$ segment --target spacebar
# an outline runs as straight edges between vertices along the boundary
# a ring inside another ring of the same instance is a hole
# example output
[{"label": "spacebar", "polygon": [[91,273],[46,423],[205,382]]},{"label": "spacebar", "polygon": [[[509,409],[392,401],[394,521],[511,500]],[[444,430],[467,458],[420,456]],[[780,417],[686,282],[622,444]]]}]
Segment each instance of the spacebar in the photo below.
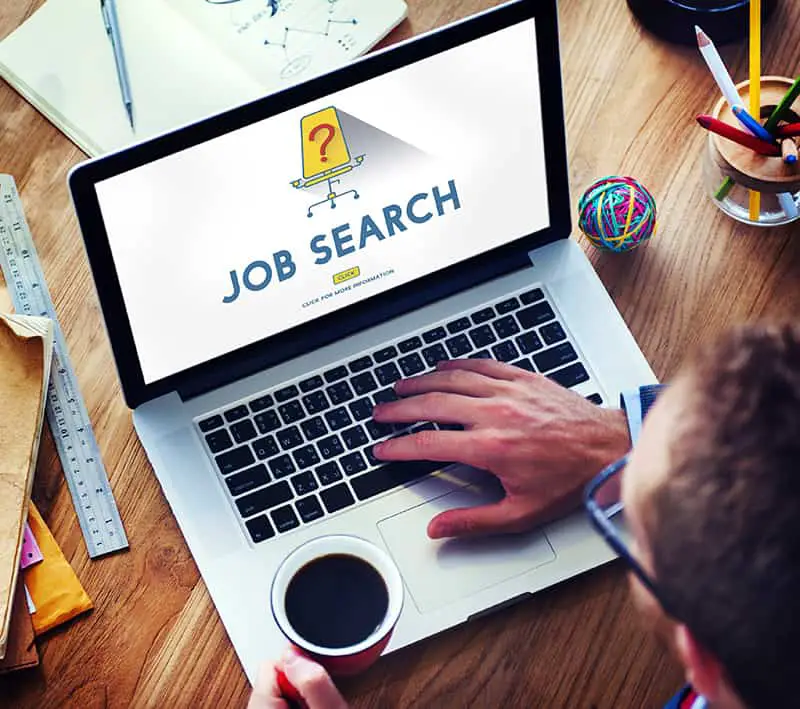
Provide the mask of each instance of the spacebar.
[{"label": "spacebar", "polygon": [[419,479],[432,472],[446,467],[448,463],[425,461],[411,461],[407,462],[395,462],[389,463],[367,473],[351,479],[350,483],[359,500],[364,500],[394,488]]}]

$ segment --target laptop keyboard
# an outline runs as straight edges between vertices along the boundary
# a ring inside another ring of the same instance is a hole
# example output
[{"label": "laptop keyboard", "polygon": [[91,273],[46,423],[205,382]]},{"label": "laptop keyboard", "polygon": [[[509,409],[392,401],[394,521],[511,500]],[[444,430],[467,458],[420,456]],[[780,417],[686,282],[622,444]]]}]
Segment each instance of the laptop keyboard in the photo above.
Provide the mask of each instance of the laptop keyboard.
[{"label": "laptop keyboard", "polygon": [[[441,462],[381,462],[374,457],[372,447],[380,441],[418,431],[460,427],[429,422],[395,425],[376,422],[370,418],[374,404],[397,400],[393,387],[396,380],[432,371],[439,361],[454,358],[494,358],[533,372],[543,373],[565,387],[574,387],[591,379],[543,289],[535,287],[485,305],[452,320],[442,322],[416,334],[393,340],[363,355],[338,363],[320,372],[206,414],[195,422],[206,449],[252,542],[258,543],[364,502],[444,467]],[[597,404],[604,403],[598,393],[586,397]]]}]

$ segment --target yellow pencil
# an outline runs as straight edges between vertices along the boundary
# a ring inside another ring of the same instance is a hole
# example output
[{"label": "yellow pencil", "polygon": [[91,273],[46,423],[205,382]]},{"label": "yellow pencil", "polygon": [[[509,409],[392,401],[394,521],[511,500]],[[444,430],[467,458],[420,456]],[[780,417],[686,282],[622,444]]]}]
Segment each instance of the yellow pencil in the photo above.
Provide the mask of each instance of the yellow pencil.
[{"label": "yellow pencil", "polygon": [[[750,113],[760,124],[761,102],[761,86],[760,82],[761,74],[761,0],[750,0],[750,35],[749,58],[749,79]],[[749,196],[749,217],[751,221],[758,221],[760,213],[760,192],[750,190]]]}]

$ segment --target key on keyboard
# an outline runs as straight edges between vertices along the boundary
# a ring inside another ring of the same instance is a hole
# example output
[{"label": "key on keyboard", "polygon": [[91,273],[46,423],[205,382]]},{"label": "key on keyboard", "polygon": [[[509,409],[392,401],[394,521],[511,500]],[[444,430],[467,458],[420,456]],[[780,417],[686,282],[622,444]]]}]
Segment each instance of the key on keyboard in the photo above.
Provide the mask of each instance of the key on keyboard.
[{"label": "key on keyboard", "polygon": [[236,502],[238,508],[243,517],[247,517],[252,515],[272,508],[292,499],[293,495],[288,482],[284,481],[280,481],[258,491],[237,499]]},{"label": "key on keyboard", "polygon": [[329,513],[333,513],[351,505],[355,502],[352,494],[345,483],[340,484],[326,489],[321,492],[320,496],[325,507]]},{"label": "key on keyboard", "polygon": [[419,479],[430,473],[446,466],[446,464],[427,461],[415,461],[411,462],[396,462],[390,463],[352,479],[351,483],[356,495],[360,500],[364,500],[389,490]]},{"label": "key on keyboard", "polygon": [[313,521],[325,515],[319,501],[316,496],[310,496],[299,500],[295,503],[295,507],[302,521],[306,523]]}]

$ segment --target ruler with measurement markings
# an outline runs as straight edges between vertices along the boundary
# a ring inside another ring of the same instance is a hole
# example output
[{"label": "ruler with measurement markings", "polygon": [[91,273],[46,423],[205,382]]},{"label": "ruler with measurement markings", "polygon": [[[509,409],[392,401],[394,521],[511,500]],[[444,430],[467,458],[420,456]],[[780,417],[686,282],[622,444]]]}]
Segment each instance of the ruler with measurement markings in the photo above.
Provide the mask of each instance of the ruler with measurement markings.
[{"label": "ruler with measurement markings", "polygon": [[128,547],[127,537],[112,493],[85,405],[79,390],[63,336],[24,214],[13,178],[7,175],[0,175],[0,265],[17,313],[48,317],[53,321],[55,332],[54,350],[46,406],[47,417],[90,557],[96,558]]}]

